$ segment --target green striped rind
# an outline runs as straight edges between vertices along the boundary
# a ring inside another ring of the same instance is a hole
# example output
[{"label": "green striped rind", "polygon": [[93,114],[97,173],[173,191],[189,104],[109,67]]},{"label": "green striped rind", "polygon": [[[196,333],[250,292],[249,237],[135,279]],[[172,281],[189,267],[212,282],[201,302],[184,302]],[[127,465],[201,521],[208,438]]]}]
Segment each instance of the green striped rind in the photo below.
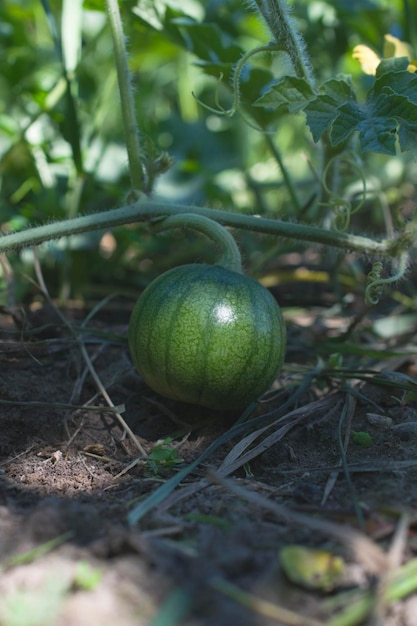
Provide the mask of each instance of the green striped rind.
[{"label": "green striped rind", "polygon": [[169,270],[150,284],[137,301],[132,314],[129,327],[129,347],[136,367],[148,385],[163,396],[212,408],[236,408],[244,406],[258,397],[271,385],[284,360],[286,343],[285,327],[278,305],[270,293],[255,280],[215,265],[186,265]]}]

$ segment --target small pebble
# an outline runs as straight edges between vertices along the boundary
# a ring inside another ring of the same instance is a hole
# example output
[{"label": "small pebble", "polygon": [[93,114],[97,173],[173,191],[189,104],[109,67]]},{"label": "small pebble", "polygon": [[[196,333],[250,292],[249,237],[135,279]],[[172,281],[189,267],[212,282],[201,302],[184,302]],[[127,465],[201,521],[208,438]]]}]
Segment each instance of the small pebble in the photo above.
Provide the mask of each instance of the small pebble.
[{"label": "small pebble", "polygon": [[387,416],[374,413],[367,413],[366,416],[368,422],[372,425],[376,427],[383,428],[391,428],[393,423],[393,419]]}]

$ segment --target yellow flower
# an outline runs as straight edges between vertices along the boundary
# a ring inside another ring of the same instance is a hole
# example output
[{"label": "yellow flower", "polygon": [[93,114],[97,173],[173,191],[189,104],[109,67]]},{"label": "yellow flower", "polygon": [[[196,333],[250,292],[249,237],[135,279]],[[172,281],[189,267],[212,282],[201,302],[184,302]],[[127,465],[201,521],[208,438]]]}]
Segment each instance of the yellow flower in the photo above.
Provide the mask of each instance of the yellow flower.
[{"label": "yellow flower", "polygon": [[[389,34],[385,34],[384,39],[383,58],[402,57],[407,57],[410,62],[407,69],[411,72],[417,72],[417,61],[413,59],[413,53],[412,49],[408,44]],[[364,45],[357,45],[353,50],[352,55],[354,59],[358,60],[364,73],[371,75],[375,75],[378,66],[382,59],[370,48]]]}]

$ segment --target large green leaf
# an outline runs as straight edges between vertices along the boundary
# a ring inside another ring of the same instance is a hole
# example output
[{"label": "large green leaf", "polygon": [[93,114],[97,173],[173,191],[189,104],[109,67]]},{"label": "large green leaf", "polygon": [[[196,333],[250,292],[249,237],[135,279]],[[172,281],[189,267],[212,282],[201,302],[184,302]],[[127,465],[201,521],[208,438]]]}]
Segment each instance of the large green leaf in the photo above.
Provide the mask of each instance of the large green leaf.
[{"label": "large green leaf", "polygon": [[374,117],[370,116],[358,124],[360,145],[363,152],[370,151],[394,155],[396,151],[396,144],[397,124],[395,118],[383,117]]},{"label": "large green leaf", "polygon": [[[354,93],[351,85],[350,78],[345,76],[341,76],[325,82],[320,89],[320,94],[313,99],[304,109],[307,117],[307,121],[313,136],[314,141],[318,141],[321,136],[329,127],[339,114],[339,108],[346,104],[350,104],[353,108],[357,106]],[[350,125],[348,118],[345,123]],[[355,116],[357,115],[355,110]]]},{"label": "large green leaf", "polygon": [[408,58],[395,58],[387,60],[383,60],[377,68],[375,84],[369,94],[368,100],[372,101],[381,94],[385,94],[393,96],[399,95],[408,98],[411,104],[417,105],[417,74],[407,70],[409,63]]},{"label": "large green leaf", "polygon": [[354,129],[358,127],[362,122],[366,120],[366,114],[358,104],[354,102],[345,102],[335,110],[330,131],[330,139],[333,145],[337,145],[348,140]]},{"label": "large green leaf", "polygon": [[306,80],[293,76],[284,76],[279,81],[274,84],[259,98],[254,102],[253,106],[266,108],[270,110],[274,110],[278,115],[284,113],[296,113],[302,110],[314,97],[314,92]]},{"label": "large green leaf", "polygon": [[417,124],[410,124],[403,122],[400,127],[398,132],[400,144],[403,150],[409,150],[413,151],[415,157],[417,160]]},{"label": "large green leaf", "polygon": [[374,84],[368,95],[366,103],[360,105],[355,102],[352,88],[344,81],[330,81],[321,88],[321,93],[305,107],[307,121],[315,142],[328,130],[331,143],[337,145],[347,141],[354,132],[358,130],[361,150],[395,155],[398,140],[401,150],[412,150],[417,152],[417,76],[407,70],[408,58],[395,58],[382,61],[377,70]]},{"label": "large green leaf", "polygon": [[242,48],[236,44],[231,36],[214,23],[201,22],[176,7],[170,6],[160,0],[155,1],[145,0],[133,8],[133,14],[143,23],[155,30],[163,32],[164,37],[173,43],[185,49],[196,56],[199,64],[209,73],[217,75],[223,73],[226,78],[230,78],[232,68],[236,63],[243,53]]},{"label": "large green leaf", "polygon": [[200,23],[192,19],[193,18],[181,18],[171,19],[171,24],[178,26],[182,35],[183,41],[186,48],[204,62],[208,62],[209,64],[222,65],[226,63],[234,64],[238,60],[242,53],[241,48],[235,44],[230,36],[226,33],[222,32],[216,24],[212,23]]}]

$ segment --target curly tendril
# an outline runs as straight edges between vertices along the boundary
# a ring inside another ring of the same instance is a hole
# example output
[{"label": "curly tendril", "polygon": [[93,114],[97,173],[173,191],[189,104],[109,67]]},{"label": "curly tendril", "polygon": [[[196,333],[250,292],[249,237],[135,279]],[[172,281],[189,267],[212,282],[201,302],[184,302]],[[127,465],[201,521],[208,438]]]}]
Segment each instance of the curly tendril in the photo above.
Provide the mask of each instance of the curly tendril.
[{"label": "curly tendril", "polygon": [[225,109],[219,102],[219,88],[223,79],[224,75],[221,73],[217,81],[215,96],[215,107],[211,107],[202,101],[192,92],[193,96],[200,105],[210,112],[228,117],[232,117],[240,108],[240,79],[244,66],[251,57],[257,54],[264,52],[279,51],[280,47],[272,42],[249,51],[243,55],[236,65],[233,72],[232,85],[233,102],[231,107],[229,109]]},{"label": "curly tendril", "polygon": [[382,278],[383,264],[380,260],[373,263],[372,268],[367,277],[367,286],[365,292],[365,303],[372,305],[376,305],[380,301],[384,288],[388,284],[393,283],[403,278],[407,268],[408,260],[408,253],[402,253],[398,260],[397,272],[391,276],[386,278]]},{"label": "curly tendril", "polygon": [[[327,204],[331,208],[334,216],[334,225],[336,230],[340,232],[345,232],[349,226],[351,216],[359,211],[362,207],[366,199],[367,192],[366,181],[362,171],[353,161],[347,158],[341,158],[337,155],[327,163],[323,174],[322,185],[329,197]],[[327,184],[327,177],[330,169],[334,164],[336,160],[343,161],[353,168],[358,175],[362,183],[362,197],[356,206],[352,207],[352,203],[348,200],[342,197],[330,190]]]},{"label": "curly tendril", "polygon": [[365,292],[365,299],[366,303],[374,305],[378,303],[381,297],[383,292],[383,288],[384,280],[382,277],[383,263],[379,261],[372,263],[372,268],[367,277],[367,284]]}]

